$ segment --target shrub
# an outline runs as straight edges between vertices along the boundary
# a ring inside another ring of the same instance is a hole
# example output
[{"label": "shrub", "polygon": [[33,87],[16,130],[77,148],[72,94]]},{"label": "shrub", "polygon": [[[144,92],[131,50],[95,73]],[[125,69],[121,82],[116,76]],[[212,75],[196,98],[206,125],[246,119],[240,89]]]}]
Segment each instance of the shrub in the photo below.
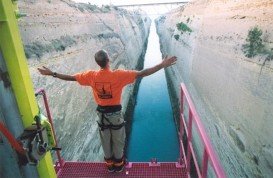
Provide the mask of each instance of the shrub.
[{"label": "shrub", "polygon": [[103,13],[107,13],[111,11],[111,7],[108,5],[103,5],[101,8],[101,10]]},{"label": "shrub", "polygon": [[68,36],[62,36],[58,39],[55,39],[51,41],[48,44],[42,43],[38,41],[34,42],[31,44],[25,45],[24,48],[26,56],[28,59],[32,57],[34,57],[41,58],[45,53],[49,53],[54,51],[59,52],[59,51],[63,51],[68,47],[73,46],[71,45],[76,44],[76,42],[72,37]]},{"label": "shrub", "polygon": [[84,12],[84,8],[79,6],[78,9],[82,12]]},{"label": "shrub", "polygon": [[144,23],[142,19],[140,17],[137,22],[139,25],[143,25]]},{"label": "shrub", "polygon": [[104,7],[109,10],[110,10],[110,6],[109,5],[105,5]]},{"label": "shrub", "polygon": [[261,37],[263,33],[261,29],[260,30],[257,26],[249,30],[248,35],[246,40],[247,44],[244,44],[243,47],[243,51],[245,55],[245,56],[250,58],[254,57],[259,54],[261,54],[265,51],[265,47],[264,45]]},{"label": "shrub", "polygon": [[269,61],[273,60],[273,49],[271,49],[265,46],[265,44],[263,44],[262,35],[263,33],[261,29],[260,29],[256,26],[248,31],[248,35],[246,41],[247,43],[243,45],[243,47],[242,49],[246,57],[251,58],[255,57],[257,55],[266,55],[266,56],[262,64],[261,65],[260,75],[261,75],[263,67],[264,67],[267,61]]},{"label": "shrub", "polygon": [[180,36],[177,34],[173,36],[175,37],[174,38],[178,41]]},{"label": "shrub", "polygon": [[38,41],[36,42],[35,42],[31,45],[24,45],[25,54],[27,58],[31,58],[31,57],[35,56],[39,58],[42,56],[43,56],[43,54],[47,52],[47,50],[43,44]]},{"label": "shrub", "polygon": [[191,34],[192,31],[185,23],[181,22],[179,23],[177,23],[176,26],[179,31],[184,32],[190,32]]},{"label": "shrub", "polygon": [[166,19],[166,16],[160,16],[159,20],[157,20],[161,23],[164,23]]},{"label": "shrub", "polygon": [[99,38],[101,38],[99,39],[103,38],[103,34],[99,34],[98,37]]},{"label": "shrub", "polygon": [[89,4],[87,5],[87,9],[88,9],[93,12],[94,11],[99,9],[100,8],[96,5]]}]

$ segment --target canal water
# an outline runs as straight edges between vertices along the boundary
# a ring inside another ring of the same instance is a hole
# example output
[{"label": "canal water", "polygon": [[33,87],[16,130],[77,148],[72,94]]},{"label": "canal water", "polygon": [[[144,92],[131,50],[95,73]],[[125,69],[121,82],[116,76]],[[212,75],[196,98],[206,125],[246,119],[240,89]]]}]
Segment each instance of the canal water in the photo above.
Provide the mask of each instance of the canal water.
[{"label": "canal water", "polygon": [[[142,162],[151,161],[151,158],[157,158],[157,161],[166,162],[177,161],[179,154],[179,145],[177,133],[172,111],[164,70],[160,70],[160,71],[150,76],[143,78],[140,84],[137,98],[137,102],[132,121],[132,128],[127,151],[127,157],[129,161],[136,162]],[[161,56],[159,40],[156,30],[154,21],[151,26],[147,49],[145,57],[144,68],[150,67],[161,62],[162,56]]]}]

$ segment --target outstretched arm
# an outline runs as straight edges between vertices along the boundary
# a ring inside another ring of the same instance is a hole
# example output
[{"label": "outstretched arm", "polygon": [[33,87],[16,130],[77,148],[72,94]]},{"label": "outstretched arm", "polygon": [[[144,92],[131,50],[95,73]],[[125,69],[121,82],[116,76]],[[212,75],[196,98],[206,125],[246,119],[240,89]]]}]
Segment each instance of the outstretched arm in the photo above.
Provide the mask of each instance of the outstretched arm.
[{"label": "outstretched arm", "polygon": [[165,57],[163,61],[162,59],[162,62],[158,64],[153,67],[145,69],[142,69],[144,70],[138,72],[137,75],[137,77],[143,77],[148,76],[158,71],[163,68],[170,67],[168,66],[174,65],[177,59],[177,57],[173,56],[169,58]]},{"label": "outstretched arm", "polygon": [[38,68],[38,71],[43,75],[47,76],[51,76],[67,81],[76,81],[76,78],[74,76],[63,74],[58,73],[54,72],[53,72],[49,69],[47,67],[43,66],[43,68]]}]

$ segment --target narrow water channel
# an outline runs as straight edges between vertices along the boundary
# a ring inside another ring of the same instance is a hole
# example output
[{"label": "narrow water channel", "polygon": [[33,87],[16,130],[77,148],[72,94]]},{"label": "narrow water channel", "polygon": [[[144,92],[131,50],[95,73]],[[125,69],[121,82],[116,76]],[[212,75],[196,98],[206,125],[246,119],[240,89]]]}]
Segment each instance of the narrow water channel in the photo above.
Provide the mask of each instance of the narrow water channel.
[{"label": "narrow water channel", "polygon": [[[143,78],[140,84],[137,98],[137,102],[132,121],[132,128],[127,151],[127,156],[129,161],[138,162],[150,161],[153,158],[157,158],[158,161],[162,162],[177,161],[179,154],[179,143],[172,111],[164,70],[162,70],[152,75],[144,78]],[[158,64],[161,60],[161,55],[158,34],[157,36],[154,21],[151,26],[147,49],[145,57],[144,67],[146,68]]]}]

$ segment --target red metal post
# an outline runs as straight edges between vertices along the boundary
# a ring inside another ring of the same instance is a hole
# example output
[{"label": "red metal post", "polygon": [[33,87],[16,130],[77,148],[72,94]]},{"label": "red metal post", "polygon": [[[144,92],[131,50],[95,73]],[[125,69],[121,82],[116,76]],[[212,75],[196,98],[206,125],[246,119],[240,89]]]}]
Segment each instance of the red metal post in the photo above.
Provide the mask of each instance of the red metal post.
[{"label": "red metal post", "polygon": [[183,142],[183,137],[184,131],[182,130],[183,124],[182,117],[180,113],[180,121],[179,119],[180,125],[180,131],[179,136],[180,150],[180,154],[179,161],[181,162],[183,159],[183,144],[182,146]]},{"label": "red metal post", "polygon": [[208,163],[208,154],[205,148],[204,149],[203,157],[202,166],[202,178],[206,178],[207,177]]},{"label": "red metal post", "polygon": [[186,163],[187,161],[186,165],[189,167],[187,167],[187,171],[190,175],[190,169],[191,165],[190,167],[191,156],[192,152],[191,154],[190,144],[192,143],[192,123],[193,119],[191,110],[189,108],[189,122],[188,131],[187,146],[187,158]]},{"label": "red metal post", "polygon": [[[47,115],[47,117],[52,127],[52,132],[53,132],[56,144],[56,147],[58,147],[58,143],[56,137],[57,139],[53,123],[53,118],[52,120],[51,113],[49,107],[48,100],[47,102],[47,97],[44,89],[41,89],[37,91],[36,94],[38,94],[39,96],[39,94],[43,96],[43,99]],[[60,152],[59,150],[56,150],[56,152],[59,164],[60,164],[60,167],[63,167],[63,161],[61,157]]]},{"label": "red metal post", "polygon": [[180,113],[184,113],[184,92],[182,88],[181,89],[181,94],[180,92],[181,97],[180,100],[181,98],[180,105]]},{"label": "red metal post", "polygon": [[181,98],[180,105],[180,121],[179,119],[180,125],[180,135],[179,133],[180,139],[179,137],[180,141],[180,160],[184,159],[183,158],[183,149],[182,151],[183,147],[183,142],[184,128],[182,115],[184,111],[183,108],[184,110],[183,105],[184,107],[184,101],[183,97],[184,99],[183,95],[184,95],[182,88],[181,91],[181,96],[180,100]]},{"label": "red metal post", "polygon": [[[187,102],[189,107],[190,115],[192,114],[193,117],[189,116],[189,121],[188,136],[188,140],[187,142],[188,146],[187,152],[189,152],[189,143],[191,143],[192,135],[191,131],[192,127],[192,119],[193,119],[196,125],[197,130],[204,146],[204,149],[207,151],[204,154],[203,162],[204,162],[202,169],[206,171],[202,171],[202,174],[207,174],[207,165],[206,164],[208,163],[207,159],[210,159],[212,167],[215,172],[216,176],[220,178],[226,178],[226,175],[219,161],[210,141],[206,133],[206,131],[204,127],[193,103],[188,92],[184,83],[181,84],[181,89],[184,95],[183,95],[185,102]],[[190,155],[195,153],[187,153],[187,164],[189,168],[190,166],[190,162],[189,164],[190,159]],[[194,165],[199,168],[197,164]]]}]

